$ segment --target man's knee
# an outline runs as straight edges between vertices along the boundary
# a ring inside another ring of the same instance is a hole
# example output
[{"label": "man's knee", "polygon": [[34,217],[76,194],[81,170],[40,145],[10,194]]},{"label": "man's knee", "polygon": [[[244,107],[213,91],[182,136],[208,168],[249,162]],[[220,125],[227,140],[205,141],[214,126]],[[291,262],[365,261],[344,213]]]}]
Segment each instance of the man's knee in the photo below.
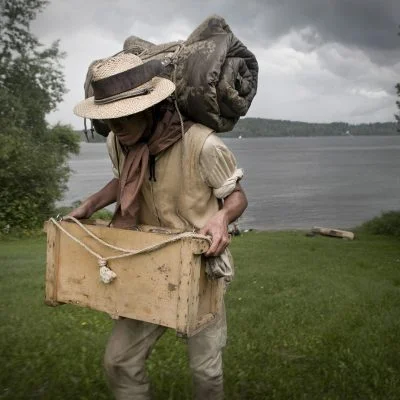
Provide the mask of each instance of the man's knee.
[{"label": "man's knee", "polygon": [[107,348],[106,349],[103,360],[103,365],[107,375],[112,372],[113,372],[116,367],[116,363],[115,360],[110,353]]},{"label": "man's knee", "polygon": [[113,352],[113,346],[107,346],[104,356],[103,363],[106,374],[110,380],[119,380],[127,378],[135,382],[143,383],[147,381],[147,375],[145,369],[145,363],[146,357],[142,354],[117,354]]},{"label": "man's knee", "polygon": [[152,347],[165,330],[165,328],[155,325],[127,319],[123,319],[117,321],[106,347],[104,358],[104,366],[107,377],[109,381],[112,385],[119,385],[122,383],[129,383],[135,385],[147,384],[148,380],[145,365],[146,360],[151,351]]},{"label": "man's knee", "polygon": [[107,376],[111,376],[115,375],[121,361],[116,356],[116,354],[113,354],[112,350],[109,345],[106,349],[103,360],[103,365]]},{"label": "man's knee", "polygon": [[223,377],[222,366],[219,364],[212,364],[193,366],[192,371],[192,375],[194,390],[194,396],[196,400],[210,399],[211,400],[223,399]]},{"label": "man's knee", "polygon": [[107,348],[104,357],[104,366],[105,372],[109,385],[112,390],[114,395],[117,400],[126,400],[130,399],[147,400],[151,399],[150,392],[150,386],[145,367],[145,358],[141,357],[134,357],[128,358],[123,354],[114,354],[110,348]]},{"label": "man's knee", "polygon": [[222,366],[222,355],[220,350],[219,352],[215,353],[200,355],[196,357],[192,357],[190,361],[190,366],[193,376],[197,377],[202,380],[211,380],[209,381],[217,380],[218,377],[222,377],[223,373]]}]

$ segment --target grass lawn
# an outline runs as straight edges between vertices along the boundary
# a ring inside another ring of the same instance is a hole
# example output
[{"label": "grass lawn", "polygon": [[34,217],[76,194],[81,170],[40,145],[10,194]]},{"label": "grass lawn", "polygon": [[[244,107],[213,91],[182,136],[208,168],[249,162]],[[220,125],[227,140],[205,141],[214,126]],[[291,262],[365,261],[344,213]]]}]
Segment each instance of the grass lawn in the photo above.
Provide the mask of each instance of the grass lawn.
[{"label": "grass lawn", "polygon": [[[318,236],[307,237],[301,232],[252,232],[233,239],[232,249],[236,263],[236,279],[229,288],[226,298],[229,338],[224,356],[226,399],[400,399],[400,240],[394,238],[361,234],[353,241]],[[87,399],[92,400],[113,399],[104,381],[102,367],[103,351],[112,323],[108,316],[99,312],[68,305],[52,308],[44,305],[45,236],[31,239],[0,241],[0,399]],[[190,378],[184,342],[169,331],[158,343],[148,363],[148,369],[153,382],[156,399],[190,399]]]}]

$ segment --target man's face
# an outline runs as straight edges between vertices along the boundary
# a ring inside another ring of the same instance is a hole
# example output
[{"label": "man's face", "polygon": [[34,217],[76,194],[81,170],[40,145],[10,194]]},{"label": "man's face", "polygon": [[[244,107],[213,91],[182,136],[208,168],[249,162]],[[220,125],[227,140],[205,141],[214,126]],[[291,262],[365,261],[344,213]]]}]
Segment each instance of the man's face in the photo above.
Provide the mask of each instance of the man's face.
[{"label": "man's face", "polygon": [[125,117],[111,119],[105,120],[108,126],[116,135],[122,145],[131,146],[137,143],[143,135],[146,129],[151,122],[151,115],[148,111],[144,111],[139,113],[130,115]]}]

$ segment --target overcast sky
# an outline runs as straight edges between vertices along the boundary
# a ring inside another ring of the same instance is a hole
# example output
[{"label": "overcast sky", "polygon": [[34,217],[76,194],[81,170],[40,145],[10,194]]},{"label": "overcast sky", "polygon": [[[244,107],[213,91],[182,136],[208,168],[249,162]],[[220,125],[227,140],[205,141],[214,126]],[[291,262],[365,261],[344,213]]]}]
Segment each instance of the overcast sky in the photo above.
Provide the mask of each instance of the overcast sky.
[{"label": "overcast sky", "polygon": [[400,20],[400,0],[251,0],[243,1],[215,0],[210,1],[166,0],[52,0],[50,5],[38,17],[31,29],[43,43],[47,44],[57,39],[61,39],[60,48],[68,54],[64,61],[66,81],[69,91],[55,113],[51,114],[48,119],[52,123],[59,121],[72,124],[75,129],[82,128],[82,120],[72,114],[72,107],[83,98],[83,84],[88,65],[92,60],[109,56],[121,50],[125,38],[134,35],[158,44],[174,40],[185,40],[198,25],[212,13],[224,17],[234,33],[257,57],[260,69],[258,92],[247,115],[251,117],[317,122],[345,121],[350,123],[394,121],[393,114],[397,114],[395,84],[400,81],[400,36],[398,36]]}]

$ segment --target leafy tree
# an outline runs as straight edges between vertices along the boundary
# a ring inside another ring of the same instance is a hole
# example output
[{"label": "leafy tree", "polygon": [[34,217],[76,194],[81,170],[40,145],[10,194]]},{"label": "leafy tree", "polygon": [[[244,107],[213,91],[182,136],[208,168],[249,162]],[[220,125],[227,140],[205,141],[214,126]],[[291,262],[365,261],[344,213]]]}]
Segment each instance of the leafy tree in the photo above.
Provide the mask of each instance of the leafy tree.
[{"label": "leafy tree", "polygon": [[55,202],[62,198],[70,172],[67,163],[69,155],[79,151],[78,137],[72,132],[71,126],[58,124],[50,128],[45,119],[46,114],[55,109],[66,90],[62,68],[60,62],[64,55],[59,49],[59,42],[55,42],[46,49],[30,31],[30,24],[49,2],[45,0],[0,0],[0,35],[2,39],[0,45],[0,138],[1,142],[0,153],[0,233],[10,229],[30,230],[41,225],[44,219],[53,213]]},{"label": "leafy tree", "polygon": [[[395,116],[395,117],[397,121],[397,129],[400,133],[400,114],[396,115]],[[397,94],[400,98],[400,83],[399,82],[396,86]],[[400,111],[400,101],[396,101],[397,106],[399,109]],[[400,37],[400,32],[398,34]],[[399,24],[399,28],[400,30],[400,26]]]},{"label": "leafy tree", "polygon": [[[397,121],[397,129],[400,133],[400,114],[396,114],[395,117]],[[397,94],[400,98],[400,84],[399,82],[396,86]],[[396,101],[397,106],[399,109],[400,111],[400,101]]]}]

